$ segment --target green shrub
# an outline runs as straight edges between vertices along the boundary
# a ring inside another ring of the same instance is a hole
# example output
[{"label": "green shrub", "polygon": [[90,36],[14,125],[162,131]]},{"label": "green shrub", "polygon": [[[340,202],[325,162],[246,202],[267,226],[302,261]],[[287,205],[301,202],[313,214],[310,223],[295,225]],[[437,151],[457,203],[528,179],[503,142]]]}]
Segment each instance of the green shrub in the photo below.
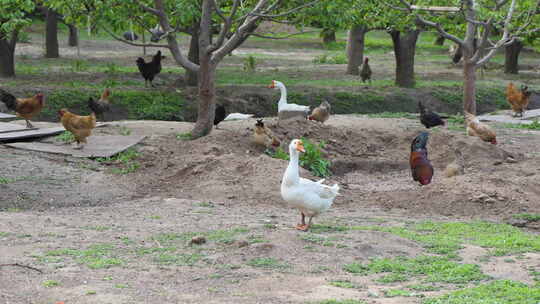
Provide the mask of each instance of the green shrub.
[{"label": "green shrub", "polygon": [[[326,144],[323,142],[316,144],[311,143],[307,138],[301,138],[304,144],[305,152],[300,155],[299,162],[300,166],[312,172],[315,176],[322,177],[326,177],[331,175],[330,166],[330,162],[323,157],[321,150]],[[284,151],[281,147],[272,152],[271,150],[264,151],[269,155],[274,158],[285,160],[290,160],[289,154]]]},{"label": "green shrub", "polygon": [[323,141],[317,145],[312,143],[306,138],[302,138],[303,144],[304,142],[305,153],[301,154],[300,159],[300,165],[305,168],[311,171],[315,176],[322,177],[326,177],[331,175],[330,168],[330,162],[324,158],[322,154],[321,149],[325,147],[325,142]]},{"label": "green shrub", "polygon": [[248,57],[244,59],[244,63],[243,67],[244,71],[251,72],[255,72],[256,68],[256,60],[254,56],[250,55]]}]

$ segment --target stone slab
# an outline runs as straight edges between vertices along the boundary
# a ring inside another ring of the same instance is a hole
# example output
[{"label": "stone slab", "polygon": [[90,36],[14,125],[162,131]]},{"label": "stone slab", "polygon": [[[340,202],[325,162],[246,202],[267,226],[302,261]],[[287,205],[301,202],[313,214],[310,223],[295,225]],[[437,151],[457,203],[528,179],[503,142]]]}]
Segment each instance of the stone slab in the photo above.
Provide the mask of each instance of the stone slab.
[{"label": "stone slab", "polygon": [[44,143],[40,142],[24,142],[5,144],[9,147],[34,151],[68,155],[75,157],[85,158],[104,157],[111,157],[137,144],[143,140],[146,136],[90,136],[87,140],[88,142],[82,150],[74,149],[72,145],[63,143],[61,144]]},{"label": "stone slab", "polygon": [[0,133],[0,142],[14,141],[21,139],[36,138],[56,135],[61,133],[66,130],[62,127],[55,127],[51,128],[31,129],[28,130],[4,133]]},{"label": "stone slab", "polygon": [[540,118],[540,109],[533,110],[529,110],[524,113],[523,117],[512,117],[512,111],[505,111],[505,114],[489,115],[482,115],[477,117],[481,121],[508,123],[519,124],[530,124],[536,118]]},{"label": "stone slab", "polygon": [[17,116],[9,114],[3,113],[0,112],[0,121],[9,121],[17,119]]},{"label": "stone slab", "polygon": [[31,129],[27,129],[26,126],[23,126],[18,124],[6,123],[0,122],[0,133],[4,133],[22,131],[35,130],[36,128]]}]

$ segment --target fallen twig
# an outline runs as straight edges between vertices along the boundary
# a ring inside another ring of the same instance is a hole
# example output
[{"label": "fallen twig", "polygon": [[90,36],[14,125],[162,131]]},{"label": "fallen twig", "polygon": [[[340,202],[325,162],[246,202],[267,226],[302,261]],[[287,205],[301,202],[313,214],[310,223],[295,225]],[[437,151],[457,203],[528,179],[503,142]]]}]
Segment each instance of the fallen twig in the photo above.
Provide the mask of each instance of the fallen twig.
[{"label": "fallen twig", "polygon": [[37,268],[30,266],[17,263],[13,263],[9,264],[0,264],[0,267],[5,267],[9,266],[20,267],[30,269],[36,271],[40,273],[43,273],[43,271]]}]

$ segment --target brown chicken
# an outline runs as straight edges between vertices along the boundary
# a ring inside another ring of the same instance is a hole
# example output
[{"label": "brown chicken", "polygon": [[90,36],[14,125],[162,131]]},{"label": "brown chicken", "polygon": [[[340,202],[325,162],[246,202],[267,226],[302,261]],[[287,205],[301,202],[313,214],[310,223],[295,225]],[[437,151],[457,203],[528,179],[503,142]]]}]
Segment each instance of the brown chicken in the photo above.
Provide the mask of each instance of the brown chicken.
[{"label": "brown chicken", "polygon": [[1,89],[0,90],[0,101],[4,103],[8,109],[15,111],[18,116],[25,119],[27,128],[34,128],[34,127],[29,120],[35,116],[40,113],[43,108],[44,104],[44,96],[41,92],[32,97],[28,98],[17,98],[11,94]]},{"label": "brown chicken", "polygon": [[422,185],[427,185],[431,183],[433,177],[434,171],[433,167],[428,159],[427,144],[429,136],[428,132],[422,132],[412,141],[411,146],[411,150],[409,162],[410,162],[411,172],[414,181],[418,181]]},{"label": "brown chicken", "polygon": [[328,101],[324,101],[319,105],[321,106],[316,107],[308,117],[309,120],[314,120],[323,123],[328,119],[330,115],[330,111],[331,107]]},{"label": "brown chicken", "polygon": [[275,137],[270,129],[265,126],[262,120],[263,119],[258,119],[255,125],[255,129],[253,135],[253,139],[254,143],[265,147],[268,148],[271,146],[278,147],[280,146],[280,141]]},{"label": "brown chicken", "polygon": [[465,112],[465,116],[467,127],[467,134],[470,136],[476,136],[480,138],[484,141],[489,142],[496,145],[497,144],[495,131],[485,124],[480,122],[478,118],[474,115],[468,112]]},{"label": "brown chicken", "polygon": [[76,149],[82,149],[87,142],[86,138],[90,136],[92,130],[96,125],[96,118],[94,112],[87,116],[82,116],[76,115],[70,112],[66,109],[62,109],[58,112],[61,118],[61,122],[65,129],[69,131],[74,135],[77,145]]},{"label": "brown chicken", "polygon": [[531,94],[527,86],[522,86],[519,91],[515,86],[510,82],[507,87],[506,94],[507,92],[507,100],[511,107],[514,113],[514,117],[518,116],[523,118],[523,113],[526,109],[529,103],[529,98]]}]

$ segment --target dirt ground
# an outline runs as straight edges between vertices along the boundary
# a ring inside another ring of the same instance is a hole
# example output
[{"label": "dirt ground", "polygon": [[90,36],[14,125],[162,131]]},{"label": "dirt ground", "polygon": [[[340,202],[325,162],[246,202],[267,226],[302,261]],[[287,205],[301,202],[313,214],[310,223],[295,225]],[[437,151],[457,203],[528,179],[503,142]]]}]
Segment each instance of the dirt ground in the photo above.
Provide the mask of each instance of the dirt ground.
[{"label": "dirt ground", "polygon": [[[303,233],[292,229],[300,216],[284,204],[279,192],[280,182],[288,161],[271,158],[250,142],[254,120],[224,122],[206,138],[190,141],[178,139],[177,135],[191,130],[191,123],[142,121],[122,121],[95,130],[99,134],[119,134],[129,129],[132,135],[149,135],[138,147],[140,168],[129,174],[112,174],[109,168],[117,165],[56,155],[16,150],[0,146],[2,176],[11,180],[0,184],[0,200],[4,211],[0,213],[0,263],[18,263],[39,268],[43,273],[20,267],[1,267],[0,302],[11,303],[182,303],[305,303],[327,299],[363,299],[370,303],[420,303],[417,297],[372,297],[390,285],[375,282],[372,276],[354,276],[343,271],[342,266],[353,261],[364,262],[373,257],[417,256],[425,252],[419,244],[384,232],[366,231],[334,232],[328,235],[338,240],[340,246],[310,246]],[[326,141],[325,154],[332,163],[333,175],[326,181],[339,183],[343,189],[332,208],[314,221],[319,224],[366,225],[383,222],[394,225],[423,220],[456,220],[481,219],[501,222],[516,212],[540,213],[538,132],[497,128],[499,145],[495,146],[444,128],[431,131],[428,149],[436,173],[432,184],[422,188],[411,180],[408,162],[410,142],[423,128],[416,120],[371,118],[358,115],[333,115],[326,125],[304,120],[294,120],[278,123],[274,117],[264,120],[281,139],[284,149],[292,138],[306,137],[315,142]],[[529,253],[530,258],[508,265],[500,258],[481,263],[483,272],[494,277],[532,282],[527,270],[540,256]],[[446,179],[442,171],[454,157],[455,148],[464,152],[466,168],[464,175]],[[477,261],[486,249],[469,245],[459,253],[464,261]],[[347,290],[328,284],[335,280],[348,280],[361,287]],[[188,245],[189,238],[198,234],[207,235],[208,242],[203,245]],[[277,264],[261,268],[253,264],[254,260],[272,258]],[[302,169],[301,176],[313,178],[308,171]],[[395,282],[390,287],[397,288],[403,285]],[[444,292],[424,292],[428,296]],[[95,263],[110,263],[109,268]]]}]

